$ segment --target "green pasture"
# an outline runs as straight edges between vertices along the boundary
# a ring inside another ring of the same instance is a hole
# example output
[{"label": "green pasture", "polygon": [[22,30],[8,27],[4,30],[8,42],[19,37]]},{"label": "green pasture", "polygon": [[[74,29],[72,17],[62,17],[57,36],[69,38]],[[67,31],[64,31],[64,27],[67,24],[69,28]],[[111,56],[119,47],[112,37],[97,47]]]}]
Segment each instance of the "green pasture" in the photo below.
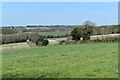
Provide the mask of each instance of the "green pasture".
[{"label": "green pasture", "polygon": [[48,38],[48,40],[59,40],[57,41],[65,40],[68,38],[66,37],[64,38]]},{"label": "green pasture", "polygon": [[[41,35],[61,35],[70,34],[70,31],[57,31],[53,32],[37,32]],[[25,32],[28,33],[34,33],[32,32]]]},{"label": "green pasture", "polygon": [[24,27],[27,29],[50,29],[47,27]]},{"label": "green pasture", "polygon": [[92,37],[94,36],[91,36],[91,39],[98,39],[96,38],[100,39],[105,38],[115,37],[119,37],[119,35],[104,35],[106,36],[102,35],[95,35],[97,36]]},{"label": "green pasture", "polygon": [[54,46],[40,47],[24,49],[14,50],[3,50],[2,55],[2,65],[3,71],[2,77],[5,78],[117,78],[118,76],[118,43],[79,43],[81,44],[76,44],[64,45]]}]

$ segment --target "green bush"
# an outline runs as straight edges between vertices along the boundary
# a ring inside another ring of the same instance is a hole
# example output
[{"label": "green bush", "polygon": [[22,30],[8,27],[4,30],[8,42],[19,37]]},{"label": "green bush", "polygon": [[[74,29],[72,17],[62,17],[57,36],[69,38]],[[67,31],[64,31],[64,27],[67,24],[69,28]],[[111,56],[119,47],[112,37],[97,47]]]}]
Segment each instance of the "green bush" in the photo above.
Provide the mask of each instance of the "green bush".
[{"label": "green bush", "polygon": [[37,46],[42,46],[42,41],[38,41]]},{"label": "green bush", "polygon": [[46,39],[42,41],[42,46],[47,46],[49,43],[50,42]]},{"label": "green bush", "polygon": [[72,40],[63,40],[62,41],[61,40],[59,44],[61,45],[62,44],[74,44],[78,41]]},{"label": "green bush", "polygon": [[60,46],[62,44],[65,43],[65,40],[61,40],[59,43]]},{"label": "green bush", "polygon": [[90,41],[95,42],[120,42],[120,37],[109,37],[111,38],[106,38],[98,39],[98,38]]},{"label": "green bush", "polygon": [[65,44],[74,44],[78,41],[72,40],[67,40],[66,39]]},{"label": "green bush", "polygon": [[49,43],[50,42],[46,39],[41,41],[39,40],[37,44],[39,46],[47,46]]},{"label": "green bush", "polygon": [[81,36],[83,39],[84,40],[89,40],[91,35],[92,35],[93,31],[93,27],[91,26],[81,26],[83,27],[78,27],[74,28],[71,32],[71,36],[74,38],[72,39],[77,41],[80,40]]},{"label": "green bush", "polygon": [[34,33],[29,36],[29,40],[36,44],[36,45],[41,46],[47,46],[49,42],[47,39],[45,39],[42,37],[37,33]]},{"label": "green bush", "polygon": [[41,41],[42,36],[41,38],[38,33],[34,33],[30,35],[29,36],[29,40],[36,44],[37,44],[40,39]]}]

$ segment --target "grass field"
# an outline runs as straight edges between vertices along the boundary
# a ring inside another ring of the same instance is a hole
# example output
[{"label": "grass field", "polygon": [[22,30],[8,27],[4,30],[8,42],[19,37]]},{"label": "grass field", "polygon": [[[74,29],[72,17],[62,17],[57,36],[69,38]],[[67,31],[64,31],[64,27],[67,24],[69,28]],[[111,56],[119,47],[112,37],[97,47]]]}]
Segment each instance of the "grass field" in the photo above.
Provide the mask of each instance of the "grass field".
[{"label": "grass field", "polygon": [[26,29],[50,29],[47,27],[26,27]]},{"label": "grass field", "polygon": [[91,39],[95,39],[100,38],[98,39],[104,38],[117,37],[119,37],[120,35],[120,34],[109,34],[105,35],[97,35],[91,36]]},{"label": "grass field", "polygon": [[2,57],[3,61],[2,63],[3,71],[3,75],[2,73],[3,78],[42,78],[40,77],[47,78],[117,78],[118,76],[118,44],[116,43],[82,43],[78,44],[64,45],[55,46],[51,46],[36,48],[32,48],[16,50],[3,50]]},{"label": "grass field", "polygon": [[[57,31],[59,32],[56,31],[54,32],[37,32],[41,35],[61,35],[70,34],[70,31]],[[33,33],[31,32],[26,32],[29,33]]]},{"label": "grass field", "polygon": [[48,38],[48,40],[59,40],[57,41],[65,40],[68,38],[66,37],[64,38]]},{"label": "grass field", "polygon": [[26,27],[26,29],[69,29],[71,28],[59,27]]}]

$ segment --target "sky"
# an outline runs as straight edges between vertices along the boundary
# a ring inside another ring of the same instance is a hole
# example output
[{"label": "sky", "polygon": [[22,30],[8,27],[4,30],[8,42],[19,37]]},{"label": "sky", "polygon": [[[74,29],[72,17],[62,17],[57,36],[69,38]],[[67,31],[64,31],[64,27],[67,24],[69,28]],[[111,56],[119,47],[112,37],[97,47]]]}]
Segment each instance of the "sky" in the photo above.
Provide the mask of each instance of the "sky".
[{"label": "sky", "polygon": [[3,2],[2,5],[2,26],[13,26],[30,25],[80,25],[84,22],[88,20],[93,22],[97,24],[95,25],[113,25],[118,24],[118,3],[116,2]]}]

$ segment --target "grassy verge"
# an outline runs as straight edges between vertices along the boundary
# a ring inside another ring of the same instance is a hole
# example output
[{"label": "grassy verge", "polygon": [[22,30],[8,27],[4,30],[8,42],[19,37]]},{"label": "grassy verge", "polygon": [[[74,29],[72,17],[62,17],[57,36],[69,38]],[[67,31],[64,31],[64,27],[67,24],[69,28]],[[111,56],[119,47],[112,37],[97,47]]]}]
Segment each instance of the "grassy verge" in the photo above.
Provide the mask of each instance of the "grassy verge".
[{"label": "grassy verge", "polygon": [[19,42],[21,43],[17,43],[5,44],[1,45],[0,48],[3,50],[7,50],[18,49],[22,49],[29,48],[29,46],[25,43],[27,42]]},{"label": "grassy verge", "polygon": [[33,43],[34,42],[28,41],[26,42],[29,47],[39,47]]}]

